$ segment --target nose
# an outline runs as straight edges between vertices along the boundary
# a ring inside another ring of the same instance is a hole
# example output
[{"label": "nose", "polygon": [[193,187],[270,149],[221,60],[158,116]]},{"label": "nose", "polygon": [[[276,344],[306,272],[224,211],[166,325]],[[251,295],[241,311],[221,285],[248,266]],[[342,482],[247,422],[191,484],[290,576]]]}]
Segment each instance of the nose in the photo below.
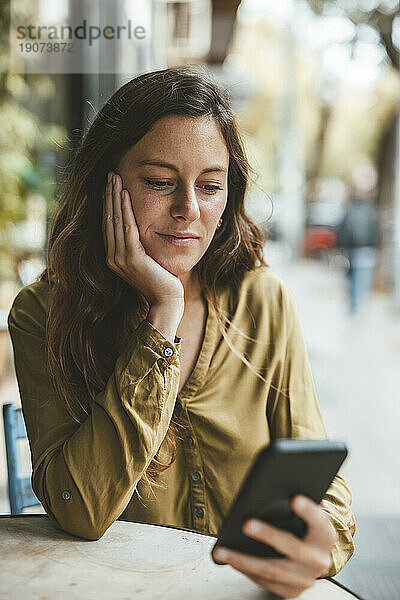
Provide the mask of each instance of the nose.
[{"label": "nose", "polygon": [[200,212],[195,190],[193,185],[189,184],[185,185],[181,185],[174,195],[174,201],[171,210],[171,214],[174,218],[181,217],[192,222],[196,220],[200,217]]}]

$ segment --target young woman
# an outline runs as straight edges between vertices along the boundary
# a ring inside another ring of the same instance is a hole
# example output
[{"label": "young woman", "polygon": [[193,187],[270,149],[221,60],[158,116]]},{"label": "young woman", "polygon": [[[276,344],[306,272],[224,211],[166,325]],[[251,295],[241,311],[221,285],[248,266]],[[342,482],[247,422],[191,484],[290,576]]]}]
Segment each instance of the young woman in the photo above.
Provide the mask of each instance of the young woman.
[{"label": "young woman", "polygon": [[[256,453],[273,439],[285,437],[325,439],[327,435],[320,412],[294,300],[281,280],[270,271],[262,256],[264,235],[245,213],[244,203],[249,167],[226,93],[199,67],[181,67],[140,75],[120,88],[99,112],[74,158],[53,219],[48,248],[48,266],[36,281],[17,294],[9,314],[9,328],[14,348],[15,366],[32,455],[32,485],[50,518],[67,533],[97,541],[116,519],[176,526],[216,535]],[[351,495],[342,477],[337,475],[320,506],[300,495],[293,500],[293,510],[310,525],[304,540],[261,522],[251,531],[251,520],[243,526],[246,534],[270,544],[287,557],[267,560],[231,551],[223,560],[265,588],[286,597],[294,597],[320,577],[337,573],[353,553],[354,518],[350,509]]]}]

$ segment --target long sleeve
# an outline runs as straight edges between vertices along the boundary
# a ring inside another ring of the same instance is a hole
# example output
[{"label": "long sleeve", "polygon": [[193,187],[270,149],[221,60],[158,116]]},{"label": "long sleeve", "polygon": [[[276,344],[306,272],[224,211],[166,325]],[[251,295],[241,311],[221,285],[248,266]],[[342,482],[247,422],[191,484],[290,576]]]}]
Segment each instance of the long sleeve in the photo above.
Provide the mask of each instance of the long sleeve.
[{"label": "long sleeve", "polygon": [[[283,284],[283,327],[285,327],[286,349],[274,376],[274,385],[282,391],[272,394],[268,401],[268,418],[270,425],[272,439],[284,438],[327,439],[327,433],[323,420],[317,398],[300,322],[294,299],[288,289]],[[338,534],[339,538],[331,553],[332,557],[331,568],[322,576],[333,576],[341,570],[354,552],[355,519],[350,507],[352,499],[351,493],[340,473],[338,473],[326,493],[320,505],[326,511]]]},{"label": "long sleeve", "polygon": [[175,344],[171,344],[148,320],[143,321],[132,335],[125,350],[117,359],[114,370],[105,387],[95,398],[90,414],[82,424],[77,423],[70,417],[49,378],[45,353],[45,308],[31,289],[23,288],[17,295],[9,312],[8,324],[14,351],[14,362],[32,457],[32,486],[50,518],[62,529],[74,535],[91,540],[99,539],[107,529],[123,512],[135,491],[138,482],[162,443],[170,422],[178,389],[180,368],[179,363],[181,338],[175,338]]}]

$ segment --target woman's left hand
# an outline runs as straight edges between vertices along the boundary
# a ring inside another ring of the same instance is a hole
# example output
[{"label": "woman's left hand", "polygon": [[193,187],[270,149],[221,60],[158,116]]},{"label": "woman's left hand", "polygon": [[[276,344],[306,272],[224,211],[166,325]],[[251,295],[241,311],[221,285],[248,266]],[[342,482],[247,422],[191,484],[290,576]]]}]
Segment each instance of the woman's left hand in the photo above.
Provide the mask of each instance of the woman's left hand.
[{"label": "woman's left hand", "polygon": [[[331,564],[331,556],[330,552],[339,537],[323,508],[307,497],[299,495],[292,499],[291,506],[294,512],[304,520],[308,527],[305,537],[301,539],[293,534],[256,519],[250,519],[243,524],[243,532],[248,536],[270,545],[285,556],[284,558],[262,558],[238,552],[225,548],[226,556],[221,554],[222,546],[212,554],[219,561],[228,564],[245,575],[260,586],[284,598],[296,598],[306,589],[312,586],[317,578],[328,570]],[[251,530],[250,524],[255,524],[258,529]]]}]

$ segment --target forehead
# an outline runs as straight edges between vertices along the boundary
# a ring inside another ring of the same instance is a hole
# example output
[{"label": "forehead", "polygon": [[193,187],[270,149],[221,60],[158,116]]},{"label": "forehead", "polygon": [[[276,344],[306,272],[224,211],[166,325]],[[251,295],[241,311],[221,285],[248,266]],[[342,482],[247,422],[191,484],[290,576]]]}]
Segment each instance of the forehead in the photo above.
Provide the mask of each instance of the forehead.
[{"label": "forehead", "polygon": [[136,162],[143,159],[158,159],[173,163],[183,168],[187,165],[199,167],[207,167],[211,161],[222,163],[227,169],[229,161],[229,153],[225,141],[218,124],[212,117],[208,116],[197,118],[178,116],[166,116],[157,121],[142,139],[126,153],[126,158],[130,161]]}]

